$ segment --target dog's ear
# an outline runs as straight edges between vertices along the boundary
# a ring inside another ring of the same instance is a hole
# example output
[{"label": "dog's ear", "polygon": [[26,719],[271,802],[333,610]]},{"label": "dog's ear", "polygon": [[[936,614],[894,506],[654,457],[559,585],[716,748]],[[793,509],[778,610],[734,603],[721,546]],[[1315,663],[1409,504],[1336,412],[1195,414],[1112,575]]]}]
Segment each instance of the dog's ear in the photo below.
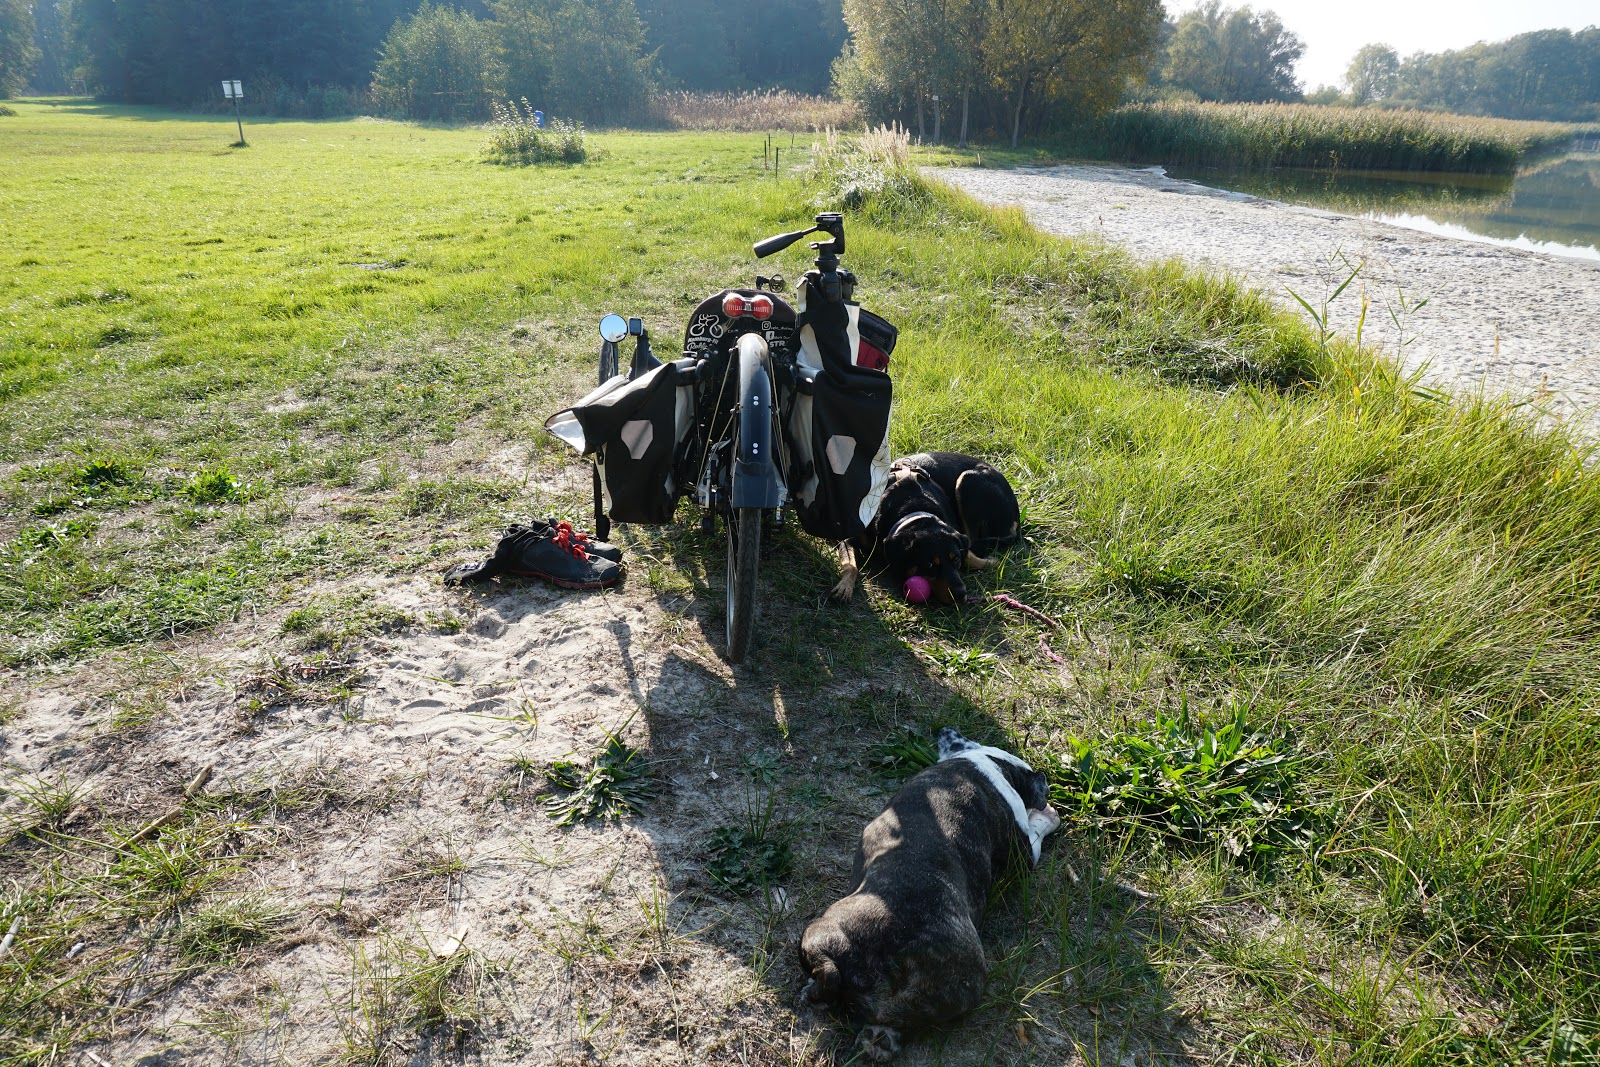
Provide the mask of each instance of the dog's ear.
[{"label": "dog's ear", "polygon": [[1049,796],[1049,784],[1045,775],[1041,772],[1033,771],[1029,778],[1028,793],[1025,797],[1025,807],[1031,810],[1037,810],[1045,808],[1048,804]]},{"label": "dog's ear", "polygon": [[814,965],[811,979],[803,992],[811,1002],[821,1004],[834,1004],[838,1002],[842,981],[841,973],[831,958],[823,956]]}]

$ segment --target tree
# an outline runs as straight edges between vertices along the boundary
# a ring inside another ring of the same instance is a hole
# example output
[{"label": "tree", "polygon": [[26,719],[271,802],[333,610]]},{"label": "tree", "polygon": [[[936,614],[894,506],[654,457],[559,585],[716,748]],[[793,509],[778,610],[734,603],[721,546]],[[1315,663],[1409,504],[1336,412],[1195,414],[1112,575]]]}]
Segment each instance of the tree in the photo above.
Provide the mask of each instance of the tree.
[{"label": "tree", "polygon": [[1224,101],[1284,101],[1300,99],[1301,91],[1293,67],[1305,50],[1298,36],[1288,31],[1273,11],[1253,12],[1249,7],[1223,9],[1219,0],[1209,0],[1180,18],[1171,38],[1161,76],[1166,84],[1190,90],[1202,99]]},{"label": "tree", "polygon": [[[845,0],[845,18],[854,35],[854,45],[860,65],[902,99],[911,101],[916,113],[919,137],[925,134],[925,106],[934,96],[946,101],[960,91],[970,90],[981,76],[981,0]],[[936,141],[943,111],[935,105]]]},{"label": "tree", "polygon": [[631,118],[643,107],[648,88],[644,73],[643,28],[633,0],[493,0],[490,6],[494,18],[507,95],[526,98],[546,112],[597,123]]},{"label": "tree", "polygon": [[20,94],[27,89],[39,57],[39,51],[34,42],[35,26],[31,8],[27,0],[0,0],[0,99]]},{"label": "tree", "polygon": [[1393,48],[1382,44],[1373,44],[1362,47],[1354,56],[1346,72],[1346,81],[1352,101],[1357,107],[1379,102],[1392,94],[1397,84],[1400,66],[1399,56]]},{"label": "tree", "polygon": [[504,75],[497,56],[497,41],[491,26],[453,7],[433,7],[425,2],[413,17],[395,23],[382,47],[382,56],[373,75],[372,91],[381,104],[418,119],[451,121],[486,115],[489,98],[500,91]]},{"label": "tree", "polygon": [[1081,113],[1093,114],[1114,104],[1131,78],[1138,76],[1157,38],[1162,12],[1159,0],[990,0],[983,48],[984,66],[996,85],[1010,97],[1011,145],[1018,146],[1023,114],[1030,97],[1059,104]]},{"label": "tree", "polygon": [[1589,121],[1600,119],[1600,28],[1592,27],[1574,34],[1565,30],[1534,31],[1494,43],[1479,43],[1464,49],[1433,54],[1418,52],[1401,61],[1391,100],[1410,106],[1513,118]]},{"label": "tree", "polygon": [[33,80],[34,87],[44,93],[65,93],[71,85],[73,62],[71,58],[68,34],[72,19],[71,0],[34,0],[33,13],[35,25],[35,43],[39,56]]},{"label": "tree", "polygon": [[847,35],[839,0],[764,0],[758,7],[745,0],[637,0],[638,13],[645,27],[644,53],[653,55],[660,78],[669,88],[718,91],[764,88],[782,88],[803,92],[823,92],[829,86],[830,64],[840,53]]}]

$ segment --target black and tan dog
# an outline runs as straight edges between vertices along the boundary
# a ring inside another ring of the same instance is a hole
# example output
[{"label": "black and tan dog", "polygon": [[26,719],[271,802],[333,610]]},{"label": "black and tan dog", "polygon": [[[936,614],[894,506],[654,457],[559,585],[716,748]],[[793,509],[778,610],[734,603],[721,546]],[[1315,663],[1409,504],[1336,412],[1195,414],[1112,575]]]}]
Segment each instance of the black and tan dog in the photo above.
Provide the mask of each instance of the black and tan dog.
[{"label": "black and tan dog", "polygon": [[798,946],[803,967],[810,977],[801,995],[802,1006],[828,1006],[842,1011],[864,1025],[859,1038],[863,1055],[883,1061],[899,1050],[902,1032],[948,1022],[974,1008],[982,998],[987,966],[976,923],[997,877],[1013,856],[1031,864],[1039,860],[1042,839],[1061,824],[1049,803],[1046,778],[1010,752],[976,744],[948,727],[938,735],[939,762],[910,779],[863,832],[853,871],[854,890],[808,925]]},{"label": "black and tan dog", "polygon": [[890,481],[874,519],[860,537],[839,546],[842,577],[831,593],[837,600],[851,599],[861,570],[860,559],[870,568],[886,570],[896,585],[915,575],[928,579],[934,601],[947,604],[960,601],[967,594],[961,572],[966,569],[987,569],[996,565],[990,556],[1018,540],[1021,512],[1016,496],[1003,474],[978,458],[956,453],[938,452],[914,454],[894,461],[890,469]]}]

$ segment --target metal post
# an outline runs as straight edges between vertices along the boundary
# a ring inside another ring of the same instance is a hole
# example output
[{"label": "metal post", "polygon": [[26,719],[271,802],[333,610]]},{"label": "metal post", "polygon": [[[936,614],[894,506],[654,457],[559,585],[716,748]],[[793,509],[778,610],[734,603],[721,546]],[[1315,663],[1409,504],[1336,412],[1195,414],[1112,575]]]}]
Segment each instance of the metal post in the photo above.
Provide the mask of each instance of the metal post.
[{"label": "metal post", "polygon": [[242,115],[240,110],[239,97],[235,95],[234,99],[236,115],[236,122],[238,126],[239,140],[239,145],[245,145],[245,140],[242,129]]}]

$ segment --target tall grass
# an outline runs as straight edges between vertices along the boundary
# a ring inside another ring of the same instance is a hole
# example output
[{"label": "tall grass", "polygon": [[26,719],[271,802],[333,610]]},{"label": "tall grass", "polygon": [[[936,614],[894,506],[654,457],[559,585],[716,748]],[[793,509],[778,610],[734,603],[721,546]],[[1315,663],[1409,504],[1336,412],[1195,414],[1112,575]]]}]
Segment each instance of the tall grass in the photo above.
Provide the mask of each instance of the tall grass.
[{"label": "tall grass", "polygon": [[1325,169],[1404,170],[1512,174],[1528,156],[1565,149],[1571,143],[1575,129],[1561,124],[1464,117],[1412,111],[1340,108],[1287,104],[1229,104],[1162,102],[1126,105],[1080,127],[1074,134],[1082,149],[1111,158],[1166,164],[1241,167],[1289,166]]},{"label": "tall grass", "polygon": [[[1061,241],[910,174],[880,181],[894,196],[870,198],[861,211],[894,237],[894,270],[940,291],[900,323],[906,356],[897,365],[895,450],[948,449],[985,454],[1015,477],[1035,546],[1005,577],[1015,595],[1091,634],[1089,659],[1130,647],[1144,663],[1114,708],[1094,707],[1092,718],[1158,716],[1165,698],[1229,707],[1241,700],[1313,755],[1303,767],[1330,820],[1324,838],[1286,877],[1308,887],[1303,894],[1278,884],[1288,909],[1322,914],[1334,927],[1360,913],[1367,947],[1400,968],[1436,969],[1498,1008],[1499,1029],[1465,1028],[1492,1062],[1539,1055],[1573,1027],[1600,1016],[1600,764],[1592,740],[1600,726],[1600,496],[1593,445],[1499,398],[1453,399],[1426,391],[1375,354],[1315,335],[1226,281]],[[1196,346],[1255,347],[1251,360],[1272,372],[1227,382],[1195,369],[1181,385],[1185,336]],[[1333,1013],[1330,1035],[1308,1037],[1338,1061],[1386,1033]],[[861,163],[827,152],[824,189],[862,189]],[[1061,696],[1042,694],[1029,729],[1069,728]],[[1281,1026],[1299,1026],[1304,999],[1284,989]],[[1417,1013],[1428,1026],[1461,1007],[1436,1000]],[[1030,700],[1008,689],[996,714]],[[1166,387],[1129,367],[1157,370]]]},{"label": "tall grass", "polygon": [[832,128],[858,127],[862,121],[861,113],[855,104],[823,97],[774,90],[730,93],[662,92],[651,100],[650,115],[657,123],[673,129],[710,131],[753,132],[776,130],[813,133]]},{"label": "tall grass", "polygon": [[544,118],[542,122],[527,98],[522,98],[520,107],[515,100],[504,104],[491,100],[492,119],[489,139],[483,151],[486,161],[503,165],[531,165],[549,162],[577,163],[586,160],[590,155],[582,123],[571,123],[555,118]]}]

